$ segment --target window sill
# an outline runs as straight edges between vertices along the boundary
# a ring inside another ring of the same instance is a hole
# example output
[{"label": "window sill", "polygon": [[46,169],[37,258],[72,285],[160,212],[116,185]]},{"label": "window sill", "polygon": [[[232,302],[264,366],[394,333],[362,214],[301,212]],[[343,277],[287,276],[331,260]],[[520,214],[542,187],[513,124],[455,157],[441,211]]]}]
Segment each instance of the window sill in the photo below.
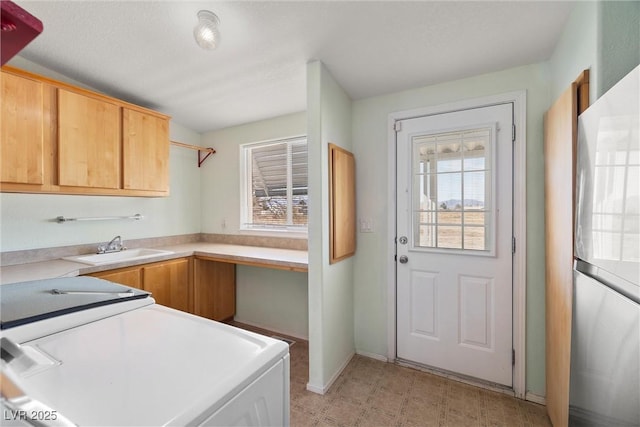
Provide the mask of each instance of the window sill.
[{"label": "window sill", "polygon": [[305,229],[304,231],[300,230],[286,229],[274,229],[252,228],[245,228],[247,227],[238,229],[240,235],[248,235],[270,237],[283,237],[295,239],[308,239],[308,231]]}]

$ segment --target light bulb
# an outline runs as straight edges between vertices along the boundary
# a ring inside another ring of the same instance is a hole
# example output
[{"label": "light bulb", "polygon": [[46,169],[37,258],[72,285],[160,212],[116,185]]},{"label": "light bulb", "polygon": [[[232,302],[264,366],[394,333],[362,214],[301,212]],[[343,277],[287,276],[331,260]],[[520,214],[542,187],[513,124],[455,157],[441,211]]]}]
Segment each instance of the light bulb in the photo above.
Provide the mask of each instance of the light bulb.
[{"label": "light bulb", "polygon": [[204,49],[211,50],[215,49],[219,43],[220,37],[217,27],[219,24],[219,18],[212,12],[206,10],[202,10],[197,13],[199,21],[194,30],[194,37],[199,46]]}]

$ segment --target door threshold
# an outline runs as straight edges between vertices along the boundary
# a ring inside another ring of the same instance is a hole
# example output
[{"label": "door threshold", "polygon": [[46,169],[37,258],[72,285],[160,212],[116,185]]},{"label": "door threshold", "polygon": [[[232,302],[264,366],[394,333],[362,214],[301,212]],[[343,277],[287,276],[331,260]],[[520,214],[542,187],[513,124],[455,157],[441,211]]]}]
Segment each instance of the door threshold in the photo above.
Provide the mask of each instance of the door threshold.
[{"label": "door threshold", "polygon": [[463,383],[510,396],[515,398],[515,393],[513,388],[492,382],[445,370],[399,358],[397,358],[391,362],[404,367],[406,367],[428,373]]}]

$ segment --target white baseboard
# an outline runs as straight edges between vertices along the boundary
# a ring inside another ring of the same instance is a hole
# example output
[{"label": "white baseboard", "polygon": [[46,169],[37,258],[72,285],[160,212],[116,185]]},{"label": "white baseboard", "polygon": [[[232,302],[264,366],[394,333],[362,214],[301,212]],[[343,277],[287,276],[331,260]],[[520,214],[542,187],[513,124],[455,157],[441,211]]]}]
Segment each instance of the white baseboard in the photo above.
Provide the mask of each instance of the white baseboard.
[{"label": "white baseboard", "polygon": [[546,407],[546,398],[543,396],[538,395],[530,392],[526,392],[525,396],[525,400],[533,402],[541,405],[545,405]]},{"label": "white baseboard", "polygon": [[299,340],[308,341],[308,337],[299,335],[299,334],[288,331],[283,330],[254,322],[249,321],[236,317],[233,318],[234,321],[269,331],[279,334],[299,339]]},{"label": "white baseboard", "polygon": [[323,395],[329,390],[332,385],[337,379],[349,363],[355,354],[356,353],[352,353],[334,374],[325,385],[321,386],[317,386],[310,383],[307,383],[306,389],[312,392]]},{"label": "white baseboard", "polygon": [[317,394],[324,395],[325,393],[325,388],[321,386],[316,386],[309,383],[307,383],[306,388],[307,390]]},{"label": "white baseboard", "polygon": [[389,362],[389,359],[386,357],[375,353],[371,353],[362,351],[356,351],[356,354],[366,357],[384,362]]}]

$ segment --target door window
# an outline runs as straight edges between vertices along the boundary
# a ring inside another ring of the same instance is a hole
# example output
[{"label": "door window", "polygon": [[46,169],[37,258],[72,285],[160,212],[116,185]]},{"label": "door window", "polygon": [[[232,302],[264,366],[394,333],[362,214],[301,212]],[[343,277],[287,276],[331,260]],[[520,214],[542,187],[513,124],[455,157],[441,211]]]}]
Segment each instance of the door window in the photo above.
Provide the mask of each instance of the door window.
[{"label": "door window", "polygon": [[413,245],[414,249],[434,249],[490,255],[494,253],[494,219],[493,192],[495,175],[493,171],[492,148],[495,136],[495,125],[485,125],[467,129],[431,134],[420,134],[412,137],[412,181]]}]

